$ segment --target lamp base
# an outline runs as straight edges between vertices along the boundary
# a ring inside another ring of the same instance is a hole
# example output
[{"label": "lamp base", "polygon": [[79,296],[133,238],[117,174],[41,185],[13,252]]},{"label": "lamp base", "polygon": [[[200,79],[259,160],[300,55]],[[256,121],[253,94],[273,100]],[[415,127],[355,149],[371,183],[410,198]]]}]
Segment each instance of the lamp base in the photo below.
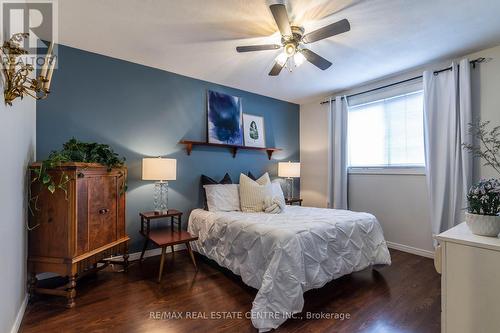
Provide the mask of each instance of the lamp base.
[{"label": "lamp base", "polygon": [[288,177],[287,179],[286,177],[287,185],[287,200],[289,200],[293,199],[294,193],[294,178],[290,177]]},{"label": "lamp base", "polygon": [[168,212],[168,183],[167,181],[165,182],[161,181],[155,183],[154,200],[154,212],[156,215],[160,215],[164,214]]}]

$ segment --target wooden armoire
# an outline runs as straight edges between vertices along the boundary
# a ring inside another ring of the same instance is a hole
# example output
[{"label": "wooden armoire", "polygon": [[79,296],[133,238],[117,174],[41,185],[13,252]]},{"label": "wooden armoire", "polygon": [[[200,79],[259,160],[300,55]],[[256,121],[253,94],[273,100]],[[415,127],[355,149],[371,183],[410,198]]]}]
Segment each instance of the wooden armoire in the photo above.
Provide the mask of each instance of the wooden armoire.
[{"label": "wooden armoire", "polygon": [[[125,228],[125,191],[127,172],[126,168],[108,170],[106,166],[93,163],[67,163],[48,172],[57,186],[66,174],[69,182],[61,188],[56,187],[55,193],[48,192],[47,186],[43,186],[37,181],[31,183],[28,241],[28,293],[39,293],[66,296],[68,301],[67,307],[73,307],[75,303],[75,290],[77,278],[88,272],[97,270],[109,263],[107,259],[115,255],[123,255],[122,263],[126,272],[128,261],[128,238]],[[35,275],[43,272],[52,272],[68,278],[67,284],[55,289],[39,288]],[[40,164],[35,163],[29,167],[32,181]]]}]

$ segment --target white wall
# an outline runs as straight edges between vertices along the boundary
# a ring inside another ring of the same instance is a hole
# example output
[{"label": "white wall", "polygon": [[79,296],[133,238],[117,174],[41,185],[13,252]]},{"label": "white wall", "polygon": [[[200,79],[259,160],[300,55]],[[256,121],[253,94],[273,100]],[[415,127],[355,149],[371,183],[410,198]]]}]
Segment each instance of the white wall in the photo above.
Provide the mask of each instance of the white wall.
[{"label": "white wall", "polygon": [[[349,201],[352,210],[369,212],[375,214],[382,225],[387,241],[393,243],[433,252],[425,175],[400,175],[350,174],[349,179]],[[301,194],[305,205],[324,207],[327,201],[327,166],[327,146],[328,134],[326,107],[319,104],[321,100],[326,100],[327,96],[322,99],[301,106],[300,137],[302,170],[301,181]],[[500,46],[467,55],[470,60],[480,57],[493,58],[490,62],[481,64],[472,71],[473,81],[473,112],[483,120],[490,120],[493,124],[500,125]],[[383,79],[339,93],[341,95],[359,92],[422,74],[424,69],[440,69],[448,66],[451,61],[441,61]],[[494,172],[489,168],[479,167],[475,174],[483,177],[494,177]]]},{"label": "white wall", "polygon": [[[22,317],[24,308],[26,278],[27,238],[27,232],[25,226],[27,216],[26,171],[27,166],[35,157],[36,105],[35,100],[30,97],[26,97],[23,101],[15,100],[13,107],[5,106],[2,93],[1,97],[0,104],[0,154],[1,158],[0,167],[0,234],[2,238],[0,245],[0,267],[2,274],[0,285],[0,332],[7,332],[16,331]],[[3,86],[0,82],[0,88],[3,93]]]},{"label": "white wall", "polygon": [[320,105],[319,102],[314,104],[300,105],[300,155],[301,167],[300,192],[306,206],[327,207],[327,184],[326,179],[328,164],[327,160],[328,140],[328,104]]}]

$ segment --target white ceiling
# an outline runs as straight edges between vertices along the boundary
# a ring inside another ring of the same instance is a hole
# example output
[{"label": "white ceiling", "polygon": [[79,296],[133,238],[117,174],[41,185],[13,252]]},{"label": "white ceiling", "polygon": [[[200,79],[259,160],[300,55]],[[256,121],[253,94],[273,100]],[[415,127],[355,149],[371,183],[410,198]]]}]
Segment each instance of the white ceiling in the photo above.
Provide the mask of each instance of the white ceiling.
[{"label": "white ceiling", "polygon": [[286,0],[290,20],[296,25],[301,25],[309,32],[344,18],[350,21],[352,31],[308,45],[310,49],[334,63],[324,72],[307,62],[290,73],[285,70],[276,78],[267,75],[279,50],[237,54],[235,46],[277,42],[280,37],[265,0],[59,0],[59,41],[63,44],[98,53],[237,88],[284,100],[300,103],[371,80],[437,60],[462,54],[500,43],[500,0]]}]

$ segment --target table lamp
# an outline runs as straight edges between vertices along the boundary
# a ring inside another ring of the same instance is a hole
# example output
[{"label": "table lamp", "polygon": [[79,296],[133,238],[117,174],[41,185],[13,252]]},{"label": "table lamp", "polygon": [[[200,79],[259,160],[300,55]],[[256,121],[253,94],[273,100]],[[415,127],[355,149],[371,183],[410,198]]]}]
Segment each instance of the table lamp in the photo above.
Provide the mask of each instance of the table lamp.
[{"label": "table lamp", "polygon": [[278,165],[278,176],[286,178],[287,180],[291,182],[291,187],[290,185],[291,190],[287,188],[287,198],[289,199],[293,199],[294,179],[295,178],[299,178],[300,176],[300,163],[298,162],[279,162]]},{"label": "table lamp", "polygon": [[168,212],[168,181],[172,180],[176,180],[176,159],[170,159],[158,157],[156,158],[143,158],[142,165],[142,180],[155,180],[154,201],[154,209],[155,213],[162,214]]}]

